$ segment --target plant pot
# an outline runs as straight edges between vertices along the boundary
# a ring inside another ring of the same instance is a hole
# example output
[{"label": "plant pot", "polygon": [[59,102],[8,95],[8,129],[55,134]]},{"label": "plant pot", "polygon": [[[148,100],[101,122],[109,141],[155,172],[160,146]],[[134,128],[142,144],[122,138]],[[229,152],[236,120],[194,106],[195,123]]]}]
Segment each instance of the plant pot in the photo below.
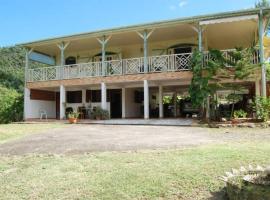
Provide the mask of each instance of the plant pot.
[{"label": "plant pot", "polygon": [[241,120],[237,119],[232,119],[232,124],[237,124],[241,123]]},{"label": "plant pot", "polygon": [[77,118],[69,118],[69,123],[73,124],[77,123]]}]

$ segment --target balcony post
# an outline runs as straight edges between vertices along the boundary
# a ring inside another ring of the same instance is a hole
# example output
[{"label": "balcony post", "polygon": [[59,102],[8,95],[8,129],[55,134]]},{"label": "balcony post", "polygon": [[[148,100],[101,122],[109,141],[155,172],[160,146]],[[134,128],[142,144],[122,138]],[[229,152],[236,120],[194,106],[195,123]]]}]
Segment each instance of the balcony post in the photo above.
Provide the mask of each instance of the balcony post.
[{"label": "balcony post", "polygon": [[143,31],[143,33],[137,32],[138,35],[143,39],[144,43],[144,73],[148,73],[149,70],[148,65],[148,40],[152,33],[153,33],[154,29],[149,32],[146,30]]},{"label": "balcony post", "polygon": [[161,84],[159,87],[159,118],[163,118],[164,117],[163,110],[163,87]]},{"label": "balcony post", "polygon": [[102,109],[107,110],[107,90],[106,92],[107,88],[106,90],[106,85],[103,81],[101,84],[101,107]]},{"label": "balcony post", "polygon": [[203,27],[199,26],[198,31],[198,44],[199,50],[202,54],[203,50],[202,37],[202,28]]},{"label": "balcony post", "polygon": [[106,38],[105,34],[101,39],[97,38],[98,42],[101,44],[102,50],[102,75],[105,76],[107,75],[107,70],[105,60],[106,62],[106,45],[110,39],[112,37],[110,36]]},{"label": "balcony post", "polygon": [[64,119],[66,118],[65,113],[66,96],[66,91],[65,86],[61,85],[60,86],[60,119]]},{"label": "balcony post", "polygon": [[265,62],[264,57],[264,49],[263,40],[265,29],[264,31],[263,16],[263,11],[261,8],[259,16],[259,22],[258,26],[259,30],[259,52],[260,56],[261,72],[262,80],[261,78],[262,89],[261,93],[263,97],[266,97],[266,66],[264,62]]},{"label": "balcony post", "polygon": [[144,80],[144,119],[149,119],[149,88],[148,81],[146,80]]},{"label": "balcony post", "polygon": [[61,79],[65,77],[62,76],[64,76],[63,71],[64,73],[63,68],[65,64],[65,50],[68,46],[71,43],[60,42],[62,43],[58,44],[57,45],[60,50],[60,63],[61,69],[58,68],[57,71],[57,79]]}]

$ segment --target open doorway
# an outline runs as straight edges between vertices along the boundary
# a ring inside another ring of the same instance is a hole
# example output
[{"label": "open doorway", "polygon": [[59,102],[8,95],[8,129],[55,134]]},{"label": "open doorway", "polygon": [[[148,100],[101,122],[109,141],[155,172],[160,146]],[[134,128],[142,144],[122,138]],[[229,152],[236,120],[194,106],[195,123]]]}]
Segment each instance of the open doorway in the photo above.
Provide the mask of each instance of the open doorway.
[{"label": "open doorway", "polygon": [[110,101],[109,99],[111,106],[111,118],[115,119],[118,118],[122,118],[122,99],[121,90],[119,89],[111,89],[110,91],[109,89]]}]

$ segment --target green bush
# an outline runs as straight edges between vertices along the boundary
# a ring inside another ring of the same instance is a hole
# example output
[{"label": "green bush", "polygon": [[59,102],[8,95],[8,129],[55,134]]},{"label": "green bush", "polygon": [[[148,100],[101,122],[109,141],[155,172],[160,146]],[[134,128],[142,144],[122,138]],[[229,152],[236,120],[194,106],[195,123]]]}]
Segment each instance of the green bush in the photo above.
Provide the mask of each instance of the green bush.
[{"label": "green bush", "polygon": [[270,116],[270,98],[264,97],[256,97],[253,107],[253,108],[256,113],[257,119],[263,120],[265,122],[269,120]]},{"label": "green bush", "polygon": [[15,90],[13,89],[9,89],[2,86],[0,86],[0,123],[9,123],[15,121],[21,121],[23,118],[23,95],[22,95]]},{"label": "green bush", "polygon": [[245,112],[245,111],[241,109],[239,110],[234,111],[234,117],[235,119],[242,118],[246,118],[247,116],[247,112]]},{"label": "green bush", "polygon": [[108,111],[103,109],[99,107],[96,107],[92,112],[92,117],[96,119],[100,119],[104,120],[109,119],[109,113]]}]

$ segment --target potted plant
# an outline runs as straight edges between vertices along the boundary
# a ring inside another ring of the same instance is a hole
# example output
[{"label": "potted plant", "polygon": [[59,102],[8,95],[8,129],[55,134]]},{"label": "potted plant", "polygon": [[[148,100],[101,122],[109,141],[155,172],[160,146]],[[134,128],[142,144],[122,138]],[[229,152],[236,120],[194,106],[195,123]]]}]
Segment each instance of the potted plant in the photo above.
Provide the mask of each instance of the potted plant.
[{"label": "potted plant", "polygon": [[101,107],[97,107],[93,110],[92,114],[93,118],[97,120],[104,120],[109,119],[109,113],[108,111],[101,108]]},{"label": "potted plant", "polygon": [[71,124],[77,123],[79,115],[79,113],[77,112],[70,112],[68,115],[68,119]]}]

